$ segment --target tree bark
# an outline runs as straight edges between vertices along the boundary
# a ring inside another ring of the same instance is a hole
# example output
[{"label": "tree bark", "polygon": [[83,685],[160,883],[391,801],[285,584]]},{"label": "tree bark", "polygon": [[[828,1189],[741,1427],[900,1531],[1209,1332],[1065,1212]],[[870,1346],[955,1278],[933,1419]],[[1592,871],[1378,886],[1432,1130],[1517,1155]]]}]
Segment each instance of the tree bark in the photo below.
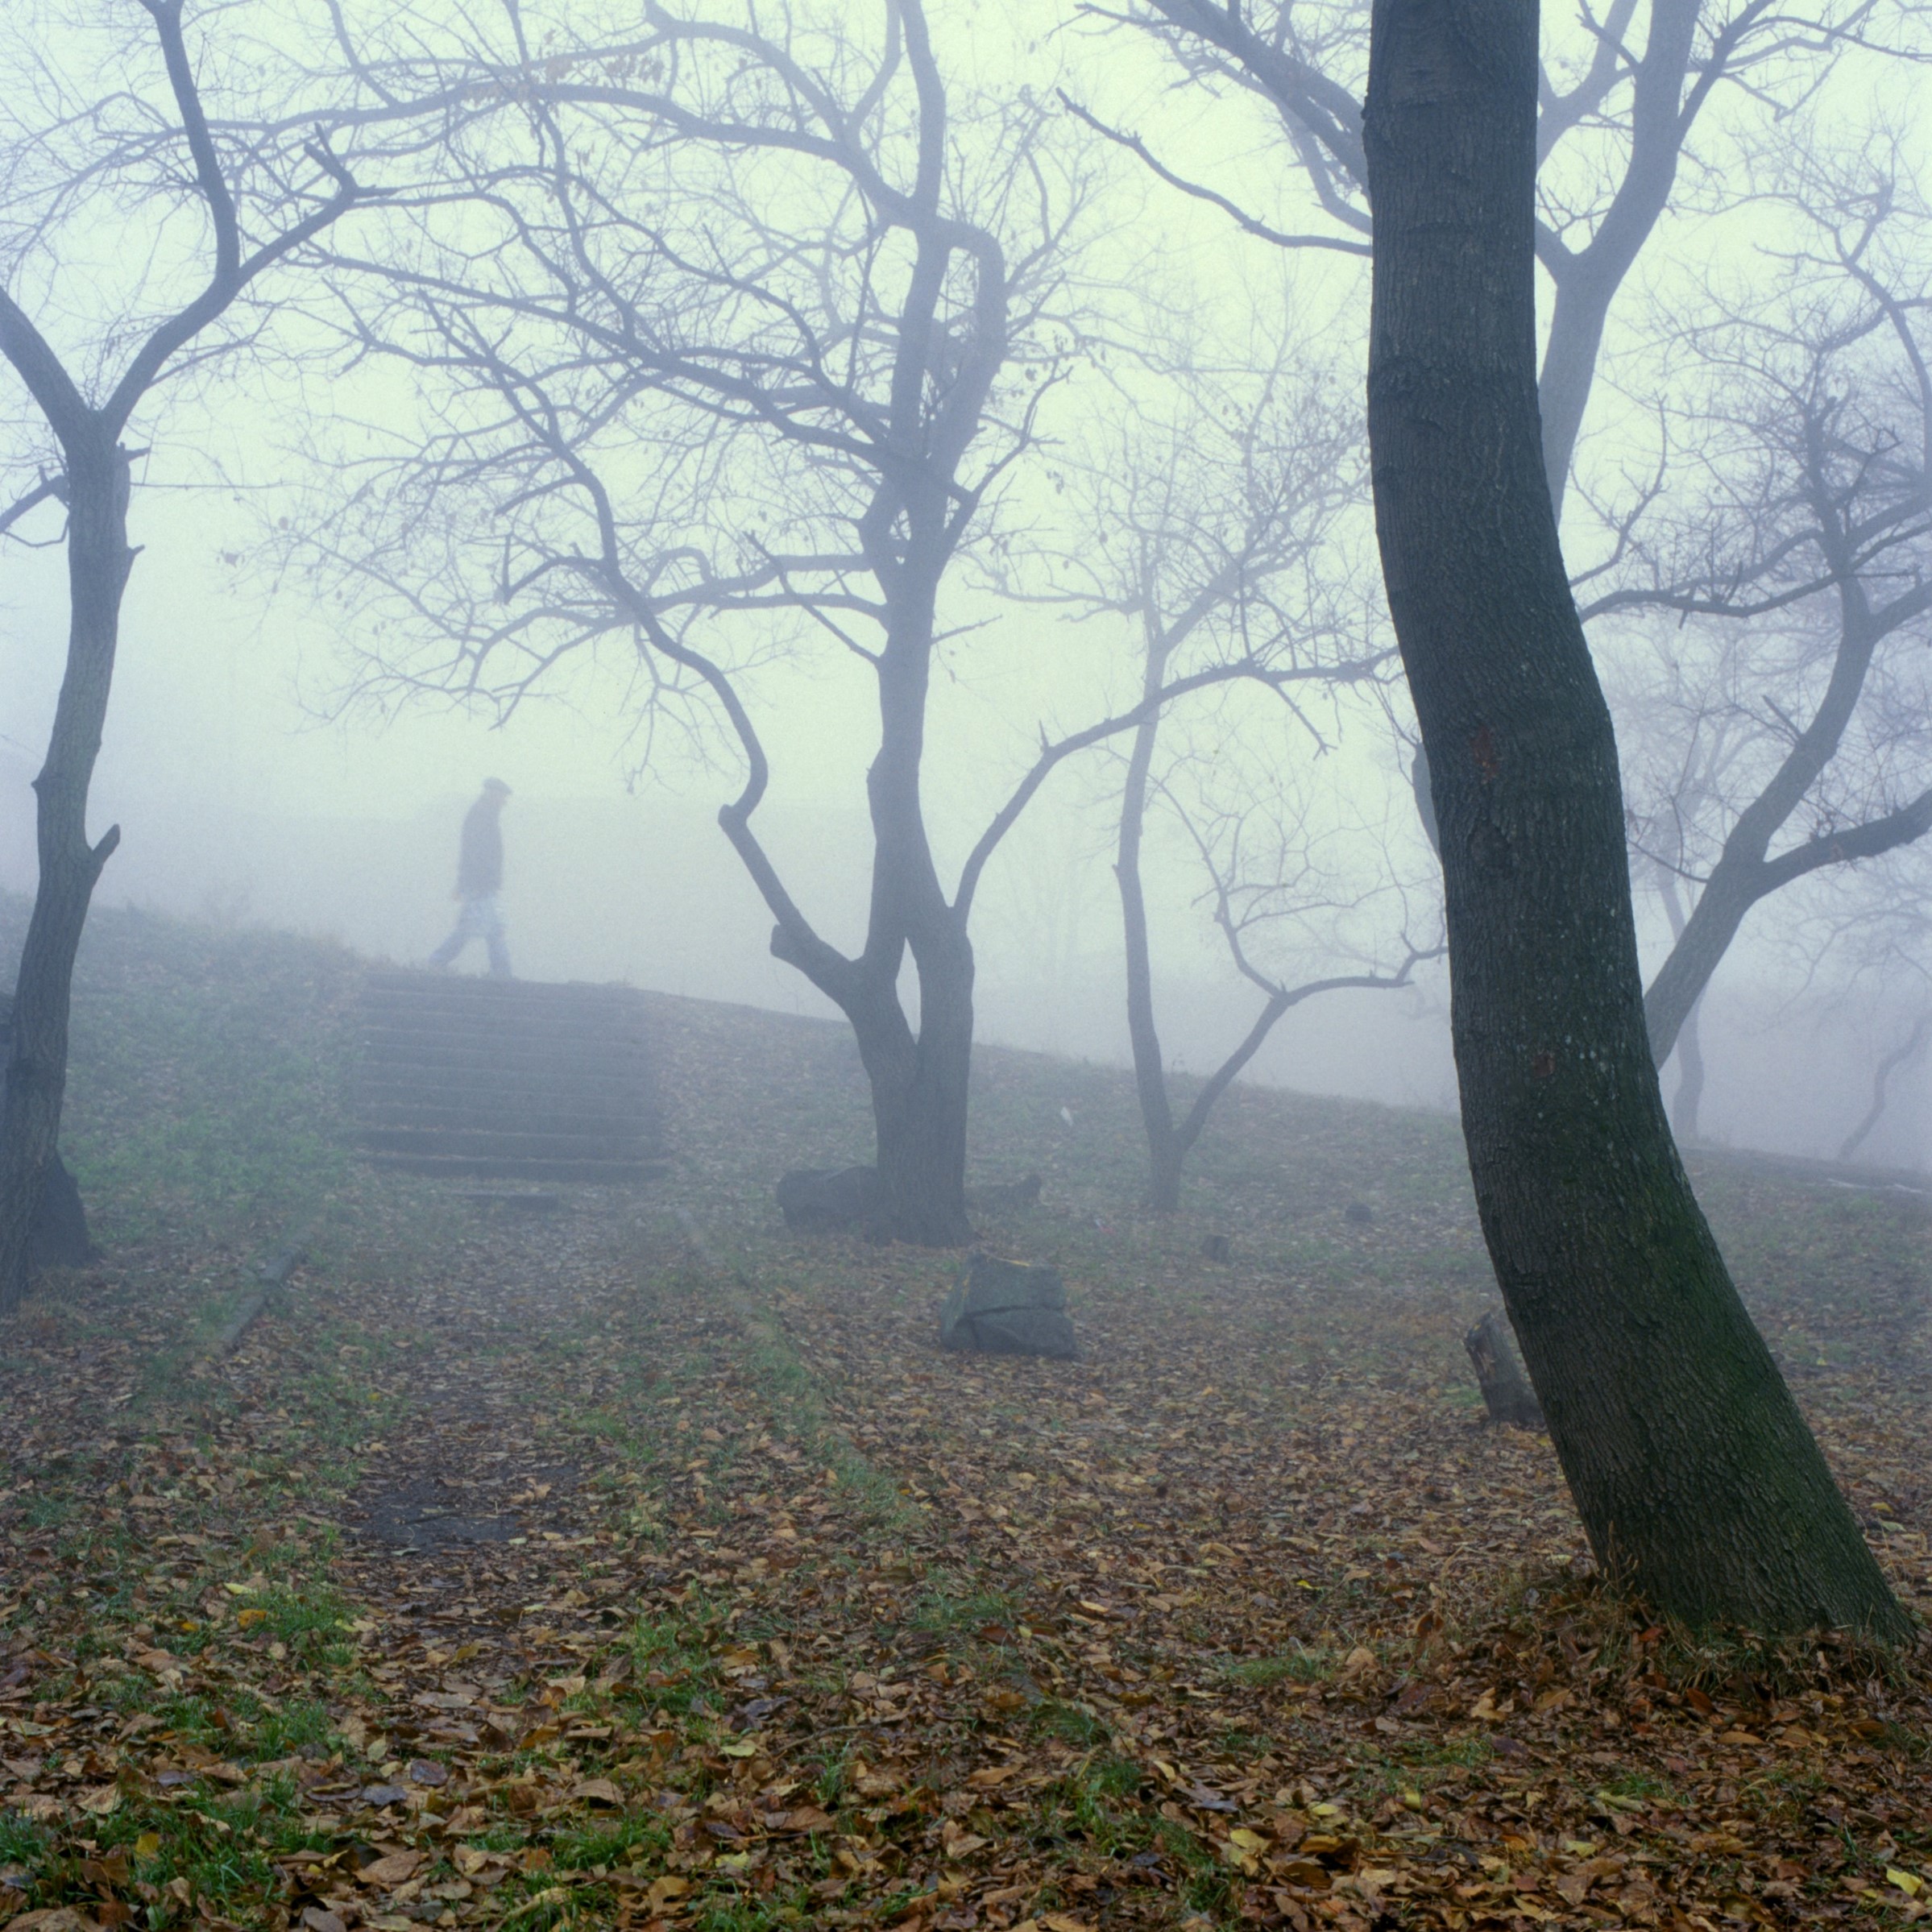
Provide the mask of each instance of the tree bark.
[{"label": "tree bark", "polygon": [[939,1247],[963,1245],[973,1237],[964,1196],[973,1022],[973,956],[963,931],[956,945],[919,964],[920,1016],[916,1037],[904,1016],[895,985],[879,985],[848,1007],[872,1091],[877,1165],[885,1191],[887,1223],[895,1237],[917,1245]]},{"label": "tree bark", "polygon": [[59,1133],[65,1081],[72,973],[95,885],[120,835],[116,826],[91,844],[85,823],[89,790],[102,736],[117,647],[119,607],[134,555],[126,541],[129,460],[112,435],[96,423],[64,438],[68,496],[69,645],[47,759],[35,781],[39,881],[17,977],[3,1103],[0,1103],[0,1313],[18,1306],[29,1285],[32,1231]]},{"label": "tree bark", "polygon": [[1515,0],[1375,0],[1365,135],[1375,228],[1368,402],[1378,529],[1391,611],[1427,748],[1443,864],[1453,981],[1452,1022],[1472,1180],[1497,1278],[1587,1534],[1604,1571],[1671,1615],[1782,1631],[1839,1624],[1901,1637],[1910,1629],[1726,1271],[1671,1142],[1644,1015],[1615,735],[1568,586],[1544,467],[1536,393],[1533,270],[1537,10]]}]

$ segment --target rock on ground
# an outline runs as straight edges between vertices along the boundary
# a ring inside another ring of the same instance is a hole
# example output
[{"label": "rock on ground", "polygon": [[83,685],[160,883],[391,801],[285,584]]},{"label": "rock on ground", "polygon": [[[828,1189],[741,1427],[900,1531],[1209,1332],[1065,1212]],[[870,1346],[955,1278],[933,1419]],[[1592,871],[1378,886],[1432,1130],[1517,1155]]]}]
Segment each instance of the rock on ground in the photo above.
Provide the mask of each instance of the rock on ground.
[{"label": "rock on ground", "polygon": [[1057,1268],[1026,1265],[976,1253],[969,1262],[966,1275],[943,1304],[940,1342],[946,1348],[1071,1360],[1080,1358],[1077,1341],[1066,1308],[1065,1287]]}]

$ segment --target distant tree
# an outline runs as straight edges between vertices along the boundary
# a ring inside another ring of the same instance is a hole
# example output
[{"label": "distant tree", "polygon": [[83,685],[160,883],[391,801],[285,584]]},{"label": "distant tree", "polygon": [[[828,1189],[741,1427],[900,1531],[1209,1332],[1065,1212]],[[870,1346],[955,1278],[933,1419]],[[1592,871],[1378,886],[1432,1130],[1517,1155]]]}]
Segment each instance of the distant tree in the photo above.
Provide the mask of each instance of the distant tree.
[{"label": "distant tree", "polygon": [[[1822,0],[1796,10],[1771,0],[1612,0],[1600,16],[1586,9],[1539,67],[1536,258],[1554,290],[1539,381],[1541,429],[1553,494],[1561,514],[1612,306],[1669,207],[1686,162],[1698,168],[1703,213],[1748,204],[1755,185],[1740,172],[1733,180],[1698,147],[1726,91],[1780,116],[1815,93],[1841,59],[1923,47],[1923,10],[1916,0]],[[1304,0],[1085,0],[1080,10],[1109,26],[1129,25],[1159,42],[1197,85],[1261,103],[1279,125],[1288,158],[1315,201],[1316,229],[1287,233],[1164,165],[1157,147],[1134,140],[1146,159],[1178,186],[1214,197],[1251,231],[1287,246],[1366,253],[1371,228],[1361,106],[1370,46],[1369,10]]]},{"label": "distant tree", "polygon": [[[1872,1072],[1869,1103],[1838,1145],[1836,1159],[1849,1162],[1865,1146],[1889,1112],[1902,1075],[1919,1066],[1932,1034],[1932,843],[1901,846],[1867,865],[1828,868],[1812,875],[1789,918],[1781,922],[1775,951],[1806,992],[1822,992],[1826,1010],[1871,1043]],[[1908,1164],[1922,1164],[1926,1151],[1922,1146]]]},{"label": "distant tree", "polygon": [[1917,1061],[1932,1034],[1932,1006],[1926,1006],[1916,1014],[1901,1039],[1880,1057],[1873,1070],[1872,1097],[1867,1110],[1839,1146],[1836,1157],[1841,1163],[1851,1160],[1882,1119],[1887,1109],[1892,1079],[1903,1068]]},{"label": "distant tree", "polygon": [[[1615,0],[1606,13],[1557,25],[1540,64],[1535,250],[1553,292],[1538,388],[1542,433],[1553,495],[1561,516],[1613,309],[1670,209],[1686,167],[1695,170],[1698,211],[1704,223],[1732,209],[1759,211],[1761,170],[1750,151],[1761,113],[1769,117],[1760,143],[1788,160],[1798,108],[1837,85],[1855,93],[1888,58],[1926,55],[1927,13],[1918,0],[1822,0],[1795,11],[1766,0]],[[1198,85],[1259,104],[1279,126],[1292,171],[1312,199],[1315,223],[1302,233],[1291,216],[1265,222],[1202,179],[1184,178],[1140,136],[1108,130],[1175,188],[1215,203],[1248,232],[1288,248],[1367,253],[1370,225],[1359,102],[1370,51],[1368,11],[1276,0],[1235,8],[1213,0],[1097,0],[1081,10],[1108,27],[1130,27],[1157,40]],[[1697,881],[1696,901],[1652,990],[1660,1056],[1667,1055],[1748,907],[1792,877],[1801,861],[1792,852],[1767,861],[1766,848],[1793,807],[1756,838],[1787,788],[1777,785],[1756,814],[1738,819],[1736,858],[1722,880]],[[1691,1042],[1681,1090],[1692,1123],[1702,1084],[1701,1055]],[[1635,500],[1603,507],[1618,537],[1651,505],[1641,487]],[[1427,757],[1415,765],[1418,808],[1428,823]],[[1669,336],[1686,332],[1668,302],[1656,305]],[[1706,531],[1706,561],[1720,554],[1719,533]],[[1612,562],[1630,561],[1620,541]]]},{"label": "distant tree", "polygon": [[1376,0],[1362,150],[1376,215],[1368,394],[1377,521],[1390,603],[1427,752],[1443,865],[1453,979],[1452,1022],[1474,1190],[1498,1280],[1586,1530],[1605,1572],[1674,1616],[1778,1631],[1842,1624],[1901,1639],[1910,1629],[1731,1281],[1676,1155],[1644,1018],[1615,738],[1567,579],[1545,467],[1536,394],[1533,218],[1538,73],[1536,13],[1506,0]]},{"label": "distant tree", "polygon": [[[1193,357],[1175,358],[1157,405],[1137,397],[1080,463],[1076,541],[1043,599],[1083,615],[1126,618],[1138,643],[1142,717],[1124,740],[1113,865],[1122,914],[1128,1030],[1149,1160],[1148,1204],[1161,1213],[1178,1209],[1184,1164],[1219,1101],[1288,1011],[1328,992],[1401,987],[1432,951],[1385,934],[1362,948],[1366,906],[1402,897],[1391,881],[1362,877],[1362,850],[1381,845],[1315,827],[1307,788],[1283,779],[1296,755],[1325,752],[1342,691],[1374,682],[1391,657],[1347,549],[1367,495],[1358,416],[1327,373],[1308,367],[1305,348],[1284,346],[1257,370],[1203,368]],[[1236,971],[1262,996],[1256,1016],[1177,1113],[1158,1021],[1144,851],[1150,806],[1166,807],[1199,857],[1209,882],[1203,895]],[[1159,694],[1178,675],[1235,661],[1268,666],[1265,696],[1250,682],[1188,702],[1192,728],[1181,734]],[[1283,954],[1291,960],[1319,956],[1326,971],[1281,971]],[[1374,707],[1357,705],[1356,729],[1382,723]],[[1376,951],[1391,951],[1399,964],[1379,966]],[[1291,932],[1298,945],[1268,944]]]},{"label": "distant tree", "polygon": [[[1272,740],[1246,729],[1217,728],[1211,719],[1188,735],[1192,740],[1171,752],[1155,794],[1191,843],[1207,883],[1197,898],[1208,909],[1235,971],[1258,993],[1261,1003],[1244,1035],[1200,1080],[1179,1118],[1170,1106],[1149,1121],[1151,1205],[1162,1213],[1178,1208],[1182,1169],[1217,1105],[1287,1013],[1329,994],[1352,991],[1395,991],[1413,985],[1416,969],[1446,951],[1439,937],[1417,940],[1416,926],[1441,930],[1435,882],[1405,879],[1397,856],[1412,821],[1371,819],[1358,809],[1364,783],[1357,772],[1319,788],[1321,767],[1279,748],[1289,726],[1279,719]],[[1142,1059],[1156,1065],[1157,1043],[1134,1037],[1145,1120],[1148,1112]],[[1345,729],[1372,740],[1381,721],[1362,705]],[[1140,968],[1146,1017],[1151,1022],[1150,973],[1143,958]]]},{"label": "distant tree", "polygon": [[89,789],[106,719],[124,591],[137,553],[127,536],[136,466],[147,454],[124,439],[168,379],[207,362],[262,325],[261,313],[242,305],[260,277],[353,209],[364,195],[345,164],[306,125],[243,139],[207,116],[197,73],[207,64],[209,32],[239,37],[234,8],[201,8],[220,24],[189,39],[187,0],[137,0],[147,23],[139,35],[45,5],[16,5],[4,23],[9,85],[0,101],[0,355],[27,397],[44,442],[41,482],[14,503],[7,520],[48,500],[64,508],[71,618],[65,669],[37,794],[38,885],[19,968],[0,1133],[0,1312],[15,1305],[28,1288],[30,1234],[57,1137],[66,1079],[71,976],[95,885],[120,835],[117,826],[92,840],[86,827]]},{"label": "distant tree", "polygon": [[[451,104],[445,147],[379,251],[334,254],[329,266],[351,354],[398,364],[423,387],[429,420],[368,454],[367,481],[345,511],[301,533],[310,558],[338,585],[361,584],[375,644],[368,688],[459,693],[511,709],[574,654],[616,639],[640,667],[645,758],[667,731],[707,748],[719,727],[744,776],[719,821],[774,920],[771,949],[840,1008],[853,1027],[869,1081],[887,1225],[904,1239],[945,1246],[970,1238],[964,1186],[976,963],[968,923],[981,876],[1002,838],[1059,761],[1130,724],[1141,710],[1050,735],[947,884],[930,836],[924,775],[933,678],[969,662],[958,599],[968,559],[993,559],[1010,538],[996,515],[1008,479],[1039,442],[1042,403],[1081,347],[1070,253],[1087,185],[1042,103],[975,96],[951,84],[931,44],[922,0],[884,0],[874,10],[698,19],[660,6],[566,20],[544,38],[533,10],[504,10],[495,45],[478,15],[450,52],[411,19],[392,56],[363,48],[357,122],[379,121],[398,100]],[[772,776],[760,719],[761,668],[811,644],[864,667],[878,738],[865,783],[872,850],[865,933],[854,951],[833,943],[792,890],[756,823]],[[918,984],[916,1020],[900,988],[908,956]]]},{"label": "distant tree", "polygon": [[[1924,664],[1932,620],[1932,399],[1923,317],[1932,292],[1924,248],[1931,230],[1890,168],[1859,159],[1857,179],[1795,200],[1804,232],[1785,258],[1781,290],[1690,332],[1669,408],[1688,479],[1681,508],[1660,486],[1661,506],[1629,533],[1620,583],[1583,607],[1604,649],[1618,652],[1619,614],[1649,610],[1677,615],[1669,632],[1637,636],[1636,668],[1619,667],[1632,785],[1633,843],[1679,884],[1688,907],[1646,996],[1653,1047],[1660,1065],[1752,909],[1824,868],[1866,862],[1932,831],[1932,679]],[[1803,835],[1772,848],[1794,819]]]}]

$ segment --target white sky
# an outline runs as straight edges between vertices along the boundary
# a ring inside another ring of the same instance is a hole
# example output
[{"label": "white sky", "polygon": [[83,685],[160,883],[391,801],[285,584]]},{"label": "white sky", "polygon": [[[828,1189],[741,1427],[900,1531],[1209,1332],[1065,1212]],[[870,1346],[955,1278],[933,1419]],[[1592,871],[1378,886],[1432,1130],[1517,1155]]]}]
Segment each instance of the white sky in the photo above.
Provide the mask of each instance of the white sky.
[{"label": "white sky", "polygon": [[[630,790],[612,681],[586,677],[498,729],[447,707],[330,723],[317,708],[342,682],[350,639],[224,553],[259,554],[262,496],[238,500],[160,444],[148,475],[178,487],[139,490],[131,521],[142,551],[126,595],[114,704],[95,788],[94,825],[124,827],[100,895],[201,916],[258,918],[335,935],[378,952],[419,958],[442,933],[459,813],[486,773],[512,784],[507,904],[520,970],[541,976],[621,976],[673,989],[823,1011],[801,978],[765,956],[768,921],[711,819],[736,779],[683,769]],[[1112,1058],[1121,1052],[1116,910],[1107,866],[1102,764],[1057,776],[989,878],[978,921],[985,1035]],[[1312,226],[1306,202],[1259,109],[1173,87],[1168,70],[1131,37],[1067,31],[1068,0],[930,0],[937,35],[953,70],[1069,92],[1153,140],[1163,156],[1291,227]],[[936,683],[931,770],[939,844],[956,853],[1023,764],[1039,720],[1072,726],[1126,694],[1135,670],[1118,636],[1023,609],[1005,611],[960,656],[972,678]],[[873,746],[867,678],[835,654],[766,690],[777,784],[761,821],[835,939],[852,939],[862,907],[861,773]],[[9,545],[0,555],[0,885],[24,889],[31,880],[31,776],[45,740],[65,641],[64,558]],[[1440,972],[1415,997],[1340,1002],[1293,1017],[1260,1067],[1265,1078],[1440,1106],[1453,1096]],[[1188,292],[1210,331],[1233,327],[1278,284],[1278,258],[1223,219],[1147,182],[1122,160],[1114,263]],[[1155,878],[1171,1043],[1178,1060],[1202,1068],[1244,1030],[1254,1003],[1214,951],[1177,847],[1160,856]],[[213,421],[231,472],[272,487],[288,437],[279,403],[241,380],[176,407],[160,426],[171,443],[186,446]],[[1644,273],[1659,297],[1716,259],[1747,273],[1756,241],[1748,216],[1715,229],[1687,217],[1664,234]],[[1330,255],[1303,259],[1296,296],[1312,330],[1331,349],[1361,330],[1365,266]],[[1740,1059],[1711,1094],[1715,1123],[1800,1146],[1837,1137],[1787,1107],[1764,1130],[1778,1080]],[[1600,383],[1589,427],[1601,460],[1615,460],[1630,407]],[[1387,756],[1366,742],[1345,750],[1368,784]],[[1863,1101],[1864,1069],[1839,1067],[1844,1110]],[[243,0],[232,12],[273,21],[284,0]]]}]

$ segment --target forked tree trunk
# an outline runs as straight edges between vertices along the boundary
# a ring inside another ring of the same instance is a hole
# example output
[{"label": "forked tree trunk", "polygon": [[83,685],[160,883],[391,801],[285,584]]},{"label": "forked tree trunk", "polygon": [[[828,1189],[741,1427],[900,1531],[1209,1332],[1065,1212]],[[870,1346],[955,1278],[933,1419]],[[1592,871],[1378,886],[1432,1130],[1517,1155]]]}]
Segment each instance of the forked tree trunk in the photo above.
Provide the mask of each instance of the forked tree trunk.
[{"label": "forked tree trunk", "polygon": [[1391,607],[1426,746],[1443,865],[1453,982],[1452,1019],[1466,1143],[1486,1245],[1591,1546],[1606,1571],[1670,1615],[1780,1631],[1839,1624],[1900,1636],[1909,1628],[1724,1267],[1671,1142],[1644,1022],[1615,736],[1567,583],[1544,466],[1536,394],[1532,259],[1538,26],[1536,8],[1517,0],[1374,0],[1366,135],[1375,231],[1368,405],[1378,526]]},{"label": "forked tree trunk", "polygon": [[68,651],[46,761],[35,780],[39,880],[17,978],[3,1104],[0,1104],[0,1313],[16,1307],[28,1288],[33,1228],[59,1133],[64,1089],[72,975],[95,884],[119,836],[118,826],[90,844],[85,825],[89,790],[103,731],[117,646],[119,607],[133,556],[126,541],[129,461],[111,435],[72,436],[65,448],[69,518],[67,544],[71,602]]},{"label": "forked tree trunk", "polygon": [[898,1238],[923,1246],[961,1246],[973,1238],[965,1204],[964,1183],[972,1037],[974,963],[969,942],[962,932],[956,944],[918,962],[921,990],[920,1024],[914,1036],[901,1009],[896,984],[880,984],[848,1006],[871,1087],[878,1167],[885,1189],[888,1226]]},{"label": "forked tree trunk", "polygon": [[[872,1089],[878,1170],[885,1187],[886,1226],[897,1238],[927,1246],[962,1246],[973,1236],[965,1204],[964,1181],[973,1027],[974,955],[964,915],[947,902],[932,859],[924,823],[921,773],[937,569],[931,570],[922,587],[902,581],[898,621],[880,661],[881,744],[866,779],[869,814],[875,843],[868,947],[859,958],[815,973],[808,955],[798,960],[840,1005],[852,1024]],[[915,1033],[900,1001],[899,968],[910,949],[920,987],[918,1024]]]}]

